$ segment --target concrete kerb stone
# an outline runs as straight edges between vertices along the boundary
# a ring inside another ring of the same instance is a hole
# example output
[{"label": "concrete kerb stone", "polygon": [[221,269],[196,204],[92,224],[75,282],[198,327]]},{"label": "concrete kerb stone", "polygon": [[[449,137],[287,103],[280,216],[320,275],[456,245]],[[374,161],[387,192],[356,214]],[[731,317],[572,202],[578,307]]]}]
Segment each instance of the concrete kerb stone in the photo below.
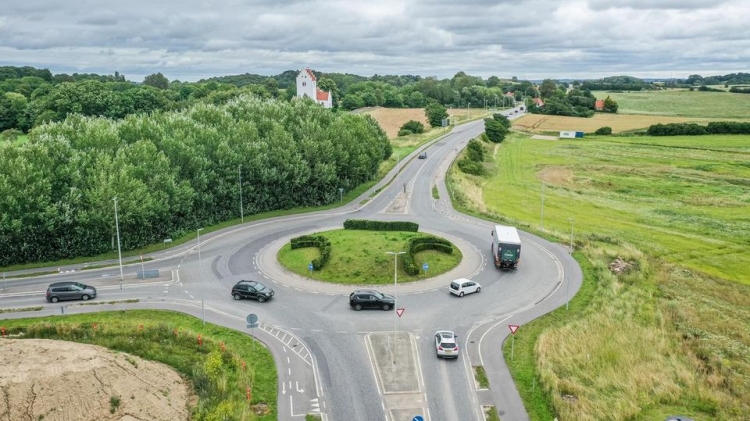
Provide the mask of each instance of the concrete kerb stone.
[{"label": "concrete kerb stone", "polygon": [[[328,230],[341,229],[341,226],[320,228],[281,238],[271,243],[260,251],[256,259],[259,270],[269,279],[287,286],[313,292],[327,293],[332,295],[347,294],[354,288],[367,289],[365,288],[382,289],[387,285],[382,284],[372,285],[337,284],[320,281],[301,276],[284,268],[278,261],[276,257],[281,249],[293,238],[303,235],[307,235]],[[462,239],[443,233],[424,230],[420,230],[420,232],[445,238],[452,242],[462,253],[463,257],[458,266],[449,272],[433,277],[418,281],[398,283],[398,294],[416,293],[447,288],[450,281],[459,278],[470,278],[481,269],[485,261],[479,249]]]}]

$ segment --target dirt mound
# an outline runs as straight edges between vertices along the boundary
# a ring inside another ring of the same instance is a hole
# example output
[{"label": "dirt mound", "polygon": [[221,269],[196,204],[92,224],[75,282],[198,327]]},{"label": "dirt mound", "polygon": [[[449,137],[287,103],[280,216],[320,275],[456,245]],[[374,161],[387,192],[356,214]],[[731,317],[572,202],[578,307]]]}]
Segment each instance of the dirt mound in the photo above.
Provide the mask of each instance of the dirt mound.
[{"label": "dirt mound", "polygon": [[63,341],[3,339],[0,343],[0,359],[2,366],[0,373],[0,419],[19,420],[79,420],[83,421],[92,420],[126,421],[137,420],[186,420],[190,417],[188,408],[189,390],[184,380],[168,366],[96,346]]}]

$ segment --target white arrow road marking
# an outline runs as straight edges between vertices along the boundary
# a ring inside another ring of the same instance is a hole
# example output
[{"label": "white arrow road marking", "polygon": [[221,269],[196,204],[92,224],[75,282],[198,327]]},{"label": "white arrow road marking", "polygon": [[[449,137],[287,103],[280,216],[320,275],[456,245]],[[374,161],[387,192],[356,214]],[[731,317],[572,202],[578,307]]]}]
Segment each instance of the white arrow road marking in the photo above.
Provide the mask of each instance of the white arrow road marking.
[{"label": "white arrow road marking", "polygon": [[304,392],[304,389],[301,390],[299,387],[299,385],[297,381],[295,381],[295,384],[297,392],[302,393]]}]

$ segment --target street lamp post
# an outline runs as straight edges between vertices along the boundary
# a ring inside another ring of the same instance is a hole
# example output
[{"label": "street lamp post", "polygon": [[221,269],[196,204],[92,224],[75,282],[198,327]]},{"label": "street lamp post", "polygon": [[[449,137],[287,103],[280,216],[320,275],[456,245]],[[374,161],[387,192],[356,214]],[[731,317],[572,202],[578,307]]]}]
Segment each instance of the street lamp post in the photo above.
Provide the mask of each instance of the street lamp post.
[{"label": "street lamp post", "polygon": [[394,255],[394,313],[395,317],[394,324],[394,341],[397,334],[397,325],[398,321],[397,306],[397,259],[398,255],[407,253],[402,251],[403,252],[386,252],[386,254]]},{"label": "street lamp post", "polygon": [[119,261],[120,275],[120,289],[122,289],[123,277],[123,270],[122,263],[121,248],[119,228],[119,224],[117,206],[117,202],[118,198],[116,196],[112,199],[114,202],[115,211],[116,227],[117,236],[118,252]]},{"label": "street lamp post", "polygon": [[200,227],[197,231],[198,250],[199,260],[199,269],[198,271],[200,279],[201,291],[201,299],[202,321],[205,326],[205,317],[204,294],[204,283],[202,275],[202,265],[201,252],[200,231],[204,229]]},{"label": "street lamp post", "polygon": [[344,189],[343,188],[339,188],[340,198],[340,205],[344,204],[343,203],[343,193]]},{"label": "street lamp post", "polygon": [[544,195],[545,183],[546,182],[542,181],[541,192],[541,204],[540,225],[540,231],[543,231],[543,227],[544,207]]}]

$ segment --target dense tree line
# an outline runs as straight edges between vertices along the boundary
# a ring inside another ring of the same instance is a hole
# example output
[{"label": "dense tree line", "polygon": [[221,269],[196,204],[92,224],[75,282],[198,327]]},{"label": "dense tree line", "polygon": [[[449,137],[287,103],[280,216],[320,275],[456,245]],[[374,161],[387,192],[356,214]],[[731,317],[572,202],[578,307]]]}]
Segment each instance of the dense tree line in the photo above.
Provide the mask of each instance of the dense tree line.
[{"label": "dense tree line", "polygon": [[737,85],[750,84],[750,73],[741,73],[733,73],[725,75],[717,75],[704,77],[700,75],[690,75],[685,81],[679,81],[689,86],[706,85]]},{"label": "dense tree line", "polygon": [[680,123],[658,124],[652,125],[647,129],[647,134],[653,136],[669,136],[692,135],[721,134],[750,134],[750,123],[742,122],[734,122],[722,121],[720,122],[710,122],[705,126],[694,123]]},{"label": "dense tree line", "polygon": [[633,91],[650,90],[655,89],[655,85],[652,84],[641,79],[629,76],[614,76],[595,80],[584,80],[581,84],[579,89],[591,91],[601,90],[628,91]]},{"label": "dense tree line", "polygon": [[97,254],[113,250],[115,230],[113,197],[117,197],[120,229],[123,249],[133,249],[181,235],[197,228],[239,216],[240,189],[246,214],[303,206],[314,206],[330,203],[338,199],[338,188],[350,190],[374,177],[381,162],[393,153],[387,137],[377,123],[370,116],[331,112],[308,100],[282,101],[264,101],[252,96],[242,96],[222,106],[201,103],[181,111],[128,116],[120,120],[71,115],[63,122],[44,125],[33,130],[26,144],[0,143],[0,247],[0,266]]},{"label": "dense tree line", "polygon": [[[527,108],[529,112],[539,114],[568,116],[579,117],[589,117],[593,116],[595,112],[596,98],[589,90],[584,88],[585,82],[582,84],[574,83],[572,88],[568,84],[558,83],[551,79],[546,79],[539,85],[539,92],[544,104],[543,106],[538,106],[530,99],[526,101]],[[617,113],[618,104],[608,96],[604,101],[604,105],[603,112]]]},{"label": "dense tree line", "polygon": [[214,82],[193,83],[171,82],[160,73],[147,76],[141,85],[129,82],[120,74],[105,76],[87,74],[53,75],[47,70],[39,70],[29,67],[0,67],[0,133],[10,129],[26,132],[33,128],[48,122],[60,122],[73,113],[88,116],[100,116],[119,119],[129,115],[183,109],[200,102],[215,104],[223,104],[246,93],[251,93],[264,98],[276,98],[281,93],[269,85],[251,85],[240,88],[233,85]]}]

